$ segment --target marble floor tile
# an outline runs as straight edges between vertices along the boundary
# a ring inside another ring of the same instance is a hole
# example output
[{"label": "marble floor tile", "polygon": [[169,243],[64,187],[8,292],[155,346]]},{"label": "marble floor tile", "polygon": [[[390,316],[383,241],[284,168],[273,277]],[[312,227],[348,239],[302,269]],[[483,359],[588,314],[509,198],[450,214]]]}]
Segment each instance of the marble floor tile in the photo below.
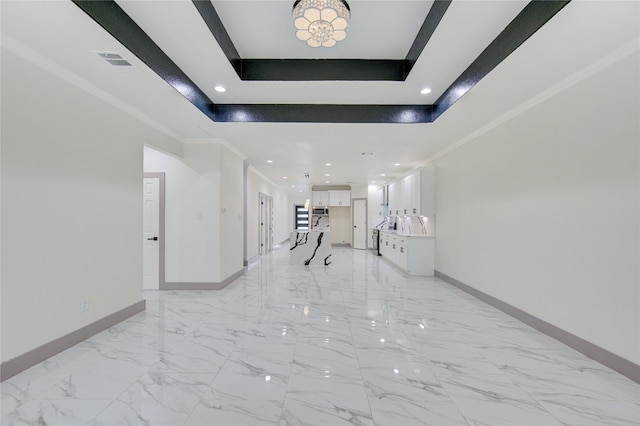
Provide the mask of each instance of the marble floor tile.
[{"label": "marble floor tile", "polygon": [[369,400],[373,416],[374,424],[382,426],[386,425],[391,426],[403,425],[401,426],[446,425],[469,425],[452,401],[427,401],[416,399],[409,399],[391,395],[383,399],[371,398]]},{"label": "marble floor tile", "polygon": [[253,351],[249,352],[237,351],[231,355],[217,375],[211,386],[212,393],[216,398],[228,400],[242,400],[246,399],[257,401],[282,400],[286,391],[294,349],[293,345],[285,345],[281,351]]},{"label": "marble floor tile", "polygon": [[222,425],[245,426],[277,426],[280,422],[282,410],[282,402],[278,400],[274,401],[230,400],[220,400],[214,397],[210,394],[206,394],[198,404],[185,424],[189,426]]},{"label": "marble floor tile", "polygon": [[442,385],[460,411],[470,424],[505,425],[562,425],[562,423],[544,408],[542,404],[534,399],[519,388],[505,376],[495,375],[468,375],[460,378],[449,377],[441,380]]},{"label": "marble floor tile", "polygon": [[112,399],[91,399],[87,400],[73,399],[66,399],[62,400],[32,400],[5,414],[4,406],[0,424],[13,426],[32,425],[81,426],[89,424],[93,418],[112,402]]},{"label": "marble floor tile", "polygon": [[410,277],[371,252],[334,246],[331,266],[305,267],[288,263],[288,250],[277,250],[246,267],[245,274],[221,291],[144,291],[147,310],[1,383],[1,425],[12,425],[215,425],[391,425],[640,425],[640,385],[626,378],[435,277]]},{"label": "marble floor tile", "polygon": [[364,386],[361,379],[355,379],[350,383],[345,383],[343,379],[337,380],[330,378],[321,378],[304,375],[292,374],[289,380],[289,385],[284,402],[281,425],[339,425],[343,424],[374,425]]},{"label": "marble floor tile", "polygon": [[291,367],[291,374],[302,375],[310,377],[333,378],[337,380],[344,380],[348,382],[361,379],[361,372],[358,360],[356,348],[349,339],[323,338],[308,338],[306,339],[300,339],[297,344]]},{"label": "marble floor tile", "polygon": [[583,425],[626,425],[631,426],[640,424],[640,415],[639,406],[640,402],[631,402],[624,400],[604,400],[595,398],[577,397],[567,397],[563,398],[542,398],[540,402],[545,409],[566,425],[578,424]]},{"label": "marble floor tile", "polygon": [[92,425],[116,425],[121,424],[170,425],[184,424],[207,390],[215,375],[147,373],[134,383],[111,404],[92,421]]}]

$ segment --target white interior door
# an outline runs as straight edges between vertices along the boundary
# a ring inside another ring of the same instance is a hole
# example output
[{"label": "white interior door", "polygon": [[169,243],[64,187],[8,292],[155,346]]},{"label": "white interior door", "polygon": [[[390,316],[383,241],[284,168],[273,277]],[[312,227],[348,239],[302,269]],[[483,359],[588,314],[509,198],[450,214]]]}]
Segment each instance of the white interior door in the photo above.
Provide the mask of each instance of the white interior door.
[{"label": "white interior door", "polygon": [[144,199],[143,210],[143,289],[159,289],[159,220],[160,216],[159,205],[159,196],[160,178],[144,178],[143,187],[143,195]]},{"label": "white interior door", "polygon": [[353,229],[353,248],[358,249],[367,249],[367,199],[352,199]]},{"label": "white interior door", "polygon": [[260,193],[260,224],[259,222],[260,230],[260,241],[259,254],[267,254],[272,250],[273,240],[272,234],[273,232],[273,224],[272,217],[273,201],[272,197]]},{"label": "white interior door", "polygon": [[273,201],[272,197],[267,197],[266,203],[267,205],[267,220],[268,226],[267,233],[268,231],[267,238],[267,252],[271,251],[273,247]]}]

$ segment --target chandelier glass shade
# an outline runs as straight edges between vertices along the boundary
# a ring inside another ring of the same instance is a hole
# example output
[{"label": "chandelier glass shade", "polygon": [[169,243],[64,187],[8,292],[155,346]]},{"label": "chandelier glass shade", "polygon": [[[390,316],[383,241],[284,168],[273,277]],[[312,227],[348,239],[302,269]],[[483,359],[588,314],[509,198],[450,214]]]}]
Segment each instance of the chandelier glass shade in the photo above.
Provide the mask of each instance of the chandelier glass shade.
[{"label": "chandelier glass shade", "polygon": [[294,25],[297,30],[296,37],[301,40],[306,42],[310,47],[333,47],[337,42],[345,39],[347,35],[346,30],[349,25],[350,13],[350,9],[346,1],[342,0],[297,0],[293,6],[293,15]]}]

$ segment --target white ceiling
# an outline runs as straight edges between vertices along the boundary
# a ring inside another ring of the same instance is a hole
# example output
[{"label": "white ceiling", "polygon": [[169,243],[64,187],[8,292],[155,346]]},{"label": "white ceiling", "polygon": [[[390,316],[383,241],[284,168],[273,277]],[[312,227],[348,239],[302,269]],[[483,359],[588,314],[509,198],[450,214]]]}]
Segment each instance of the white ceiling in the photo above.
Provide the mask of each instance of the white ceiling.
[{"label": "white ceiling", "polygon": [[[89,90],[100,91],[137,111],[159,127],[187,139],[222,138],[244,154],[254,167],[277,184],[294,191],[291,185],[305,185],[304,172],[310,173],[313,184],[363,184],[396,178],[521,104],[638,36],[639,2],[573,1],[434,123],[425,124],[214,123],[71,2],[66,0],[30,1],[1,0],[3,47],[57,72]],[[190,1],[120,0],[116,1],[215,103],[431,104],[525,5],[524,1],[454,0],[406,82],[253,82],[240,80]],[[240,54],[246,58],[366,58],[400,59],[405,56],[432,2],[428,1],[351,1],[352,22],[347,39],[332,49],[312,49],[296,39],[290,17],[292,1],[233,1],[213,1],[217,10]],[[134,72],[119,72],[96,56],[95,51],[117,51],[136,66]],[[417,92],[427,85],[433,93],[425,97]],[[212,89],[222,83],[228,90],[223,95]]]},{"label": "white ceiling", "polygon": [[295,32],[291,17],[293,2],[288,0],[268,1],[212,1],[241,58],[302,58],[306,59],[323,58],[333,58],[404,59],[430,8],[434,1],[377,1],[353,0],[349,2],[352,17],[348,31],[348,38],[332,48],[310,48],[304,43],[292,36]]}]

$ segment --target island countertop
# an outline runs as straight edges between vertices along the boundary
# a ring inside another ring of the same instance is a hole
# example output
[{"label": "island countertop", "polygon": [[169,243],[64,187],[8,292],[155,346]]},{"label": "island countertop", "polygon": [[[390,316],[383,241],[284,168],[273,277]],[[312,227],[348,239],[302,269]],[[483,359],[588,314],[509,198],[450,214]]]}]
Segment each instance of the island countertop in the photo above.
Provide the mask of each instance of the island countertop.
[{"label": "island countertop", "polygon": [[309,265],[323,265],[328,266],[331,262],[331,236],[329,231],[317,230],[313,230],[306,231],[295,231],[290,234],[290,264]]}]

